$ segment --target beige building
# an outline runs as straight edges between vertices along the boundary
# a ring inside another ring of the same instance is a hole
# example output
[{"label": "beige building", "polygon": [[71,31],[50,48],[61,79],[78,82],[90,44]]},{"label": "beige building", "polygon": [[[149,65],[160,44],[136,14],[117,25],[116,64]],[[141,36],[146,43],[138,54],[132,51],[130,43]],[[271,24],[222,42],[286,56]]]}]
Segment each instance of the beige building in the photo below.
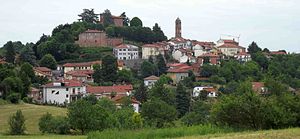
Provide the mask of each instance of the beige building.
[{"label": "beige building", "polygon": [[65,74],[71,71],[80,70],[93,70],[93,65],[100,64],[100,66],[102,62],[100,61],[94,61],[92,62],[75,63],[67,63],[63,65],[64,69],[64,74]]},{"label": "beige building", "polygon": [[142,59],[149,59],[150,56],[156,56],[160,54],[164,55],[165,48],[162,46],[155,44],[146,44],[142,46]]}]

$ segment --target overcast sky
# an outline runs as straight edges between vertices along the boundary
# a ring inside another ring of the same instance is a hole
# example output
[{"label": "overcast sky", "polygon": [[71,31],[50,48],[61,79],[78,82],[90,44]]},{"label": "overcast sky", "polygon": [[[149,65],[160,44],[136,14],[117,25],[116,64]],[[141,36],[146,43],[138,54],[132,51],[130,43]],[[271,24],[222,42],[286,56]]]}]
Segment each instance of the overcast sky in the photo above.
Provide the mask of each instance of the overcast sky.
[{"label": "overcast sky", "polygon": [[290,52],[300,52],[300,0],[2,0],[0,6],[0,46],[11,40],[15,41],[19,40],[24,43],[29,42],[36,42],[43,33],[49,35],[54,27],[60,24],[71,23],[79,18],[77,15],[85,8],[94,8],[97,13],[103,12],[105,9],[109,9],[113,15],[119,15],[124,11],[129,18],[137,16],[143,21],[144,26],[152,27],[157,22],[166,34],[168,38],[173,37],[175,32],[175,20],[178,16],[182,22],[182,34],[184,38],[200,40],[201,41],[217,41],[223,33],[236,36],[240,36],[240,41],[241,45],[247,47],[252,41],[256,41],[260,47],[264,48],[266,47],[272,50],[284,49]]}]

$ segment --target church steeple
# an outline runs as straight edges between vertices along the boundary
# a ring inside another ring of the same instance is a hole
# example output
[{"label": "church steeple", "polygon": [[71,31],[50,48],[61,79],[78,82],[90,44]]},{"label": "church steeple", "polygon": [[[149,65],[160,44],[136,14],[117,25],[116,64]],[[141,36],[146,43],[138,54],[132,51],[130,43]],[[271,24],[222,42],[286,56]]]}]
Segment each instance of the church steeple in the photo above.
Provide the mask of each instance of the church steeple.
[{"label": "church steeple", "polygon": [[175,38],[181,38],[182,37],[181,34],[181,20],[178,18],[180,17],[178,17],[175,22]]}]

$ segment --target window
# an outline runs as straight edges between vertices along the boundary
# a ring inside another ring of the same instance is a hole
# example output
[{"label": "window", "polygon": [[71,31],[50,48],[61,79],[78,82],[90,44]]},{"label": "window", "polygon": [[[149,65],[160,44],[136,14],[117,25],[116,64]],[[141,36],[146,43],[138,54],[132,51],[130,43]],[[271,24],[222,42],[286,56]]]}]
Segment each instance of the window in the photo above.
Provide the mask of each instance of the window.
[{"label": "window", "polygon": [[126,51],[126,49],[123,49],[123,51]]},{"label": "window", "polygon": [[69,97],[67,93],[66,96],[67,99]]},{"label": "window", "polygon": [[73,88],[72,91],[73,94],[75,94],[75,88]]},{"label": "window", "polygon": [[52,92],[52,95],[55,91],[56,90],[52,90],[51,94]]},{"label": "window", "polygon": [[80,92],[80,88],[77,88],[78,92]]},{"label": "window", "polygon": [[55,95],[59,95],[59,91],[58,90],[55,94]]},{"label": "window", "polygon": [[122,51],[122,49],[119,49],[119,51]]},{"label": "window", "polygon": [[66,91],[69,91],[69,88],[66,88]]}]

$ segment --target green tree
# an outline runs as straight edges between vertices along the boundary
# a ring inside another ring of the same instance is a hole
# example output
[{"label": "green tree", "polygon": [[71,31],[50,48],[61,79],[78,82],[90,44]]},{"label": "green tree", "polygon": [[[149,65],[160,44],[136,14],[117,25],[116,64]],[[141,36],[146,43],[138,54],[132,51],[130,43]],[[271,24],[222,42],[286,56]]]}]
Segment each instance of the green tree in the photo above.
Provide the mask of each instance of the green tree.
[{"label": "green tree", "polygon": [[24,134],[26,128],[25,127],[25,119],[23,115],[21,110],[18,110],[16,113],[11,116],[8,123],[9,123],[10,128],[9,130],[10,134],[15,135],[20,135]]},{"label": "green tree", "polygon": [[177,87],[176,90],[176,108],[178,113],[178,117],[180,118],[186,114],[189,110],[190,106],[190,95],[186,90],[185,86],[180,82]]},{"label": "green tree", "polygon": [[131,19],[130,24],[131,27],[142,27],[143,25],[142,21],[137,17],[135,17]]},{"label": "green tree", "polygon": [[132,82],[134,77],[133,78],[133,74],[131,70],[128,70],[124,69],[120,71],[118,71],[118,73],[117,77],[118,77],[117,81],[123,83],[123,82],[127,83],[131,83]]},{"label": "green tree", "polygon": [[4,79],[1,84],[4,86],[4,91],[2,95],[3,98],[5,98],[11,94],[14,93],[18,93],[20,97],[23,92],[23,84],[21,79],[17,77],[8,77]]},{"label": "green tree", "polygon": [[249,45],[248,49],[247,49],[250,54],[256,53],[262,51],[262,49],[255,43],[257,42],[253,42]]},{"label": "green tree", "polygon": [[253,53],[251,56],[252,60],[258,63],[263,70],[266,70],[268,68],[269,62],[266,56],[261,52],[256,52],[258,53]]},{"label": "green tree", "polygon": [[154,99],[152,100],[147,102],[143,104],[143,106],[141,110],[141,114],[143,118],[144,116],[146,123],[147,121],[149,125],[154,126],[158,128],[162,128],[163,127],[168,125],[166,124],[172,124],[172,123],[176,118],[176,110],[174,106],[169,105],[163,101]]},{"label": "green tree", "polygon": [[13,63],[14,63],[15,59],[15,55],[16,55],[15,49],[13,44],[12,41],[7,42],[4,46],[5,50],[6,50],[5,54],[5,58],[6,62]]},{"label": "green tree", "polygon": [[204,64],[201,68],[200,75],[203,77],[211,77],[213,75],[217,75],[219,70],[218,66],[206,64]]},{"label": "green tree", "polygon": [[36,57],[34,52],[32,48],[31,47],[26,45],[21,51],[20,56],[20,60],[23,62],[27,62],[31,64],[32,65],[36,65]]},{"label": "green tree", "polygon": [[175,105],[176,97],[175,99],[175,94],[171,89],[166,87],[165,84],[163,84],[160,80],[158,81],[157,81],[153,87],[149,90],[149,98],[152,99],[159,99],[165,102],[170,105]]},{"label": "green tree", "polygon": [[52,122],[53,118],[52,114],[51,114],[47,112],[47,113],[42,116],[39,120],[39,130],[43,133],[53,133],[53,127],[54,129],[53,124]]},{"label": "green tree", "polygon": [[106,82],[115,82],[117,78],[117,59],[114,57],[110,55],[106,55],[102,60],[102,66],[101,68],[103,80]]},{"label": "green tree", "polygon": [[167,69],[165,60],[163,56],[164,55],[159,54],[157,57],[157,65],[159,73],[158,75],[161,75],[166,73]]},{"label": "green tree", "polygon": [[164,34],[164,33],[161,29],[159,25],[156,23],[155,24],[153,27],[153,32],[155,36],[155,40],[161,42],[159,41],[163,41],[167,40],[167,38]]},{"label": "green tree", "polygon": [[146,102],[148,97],[146,85],[145,87],[144,82],[142,82],[139,87],[136,91],[135,93],[134,91],[134,96],[138,101],[142,103]]},{"label": "green tree", "polygon": [[94,9],[83,9],[83,13],[79,14],[78,16],[80,17],[79,21],[81,21],[89,23],[97,23],[99,19],[98,18],[97,14],[94,13]]},{"label": "green tree", "polygon": [[143,78],[153,75],[154,75],[155,71],[155,68],[153,64],[147,61],[144,61],[141,66],[141,73]]},{"label": "green tree", "polygon": [[196,125],[204,124],[209,122],[210,112],[211,103],[210,105],[208,102],[200,100],[196,100],[198,101],[193,102],[191,108],[191,112],[187,113],[181,120],[184,124],[189,126]]},{"label": "green tree", "polygon": [[113,21],[111,12],[107,9],[103,12],[105,13],[101,13],[103,14],[103,23],[104,27],[108,27],[110,25],[114,25],[114,21]]},{"label": "green tree", "polygon": [[46,54],[45,57],[44,55],[40,61],[40,66],[43,67],[47,67],[54,70],[55,68],[56,70],[57,64],[55,58],[50,54]]},{"label": "green tree", "polygon": [[91,105],[93,104],[89,102],[81,99],[82,100],[78,100],[73,103],[70,104],[68,108],[68,118],[70,122],[70,125],[74,128],[80,130],[82,134],[84,134],[88,131],[104,130],[104,129],[108,127],[107,124],[106,118],[108,117],[108,113],[104,109],[97,105]]},{"label": "green tree", "polygon": [[32,81],[35,77],[35,75],[32,65],[29,64],[29,63],[25,63],[21,65],[21,66],[20,72],[24,72]]}]

